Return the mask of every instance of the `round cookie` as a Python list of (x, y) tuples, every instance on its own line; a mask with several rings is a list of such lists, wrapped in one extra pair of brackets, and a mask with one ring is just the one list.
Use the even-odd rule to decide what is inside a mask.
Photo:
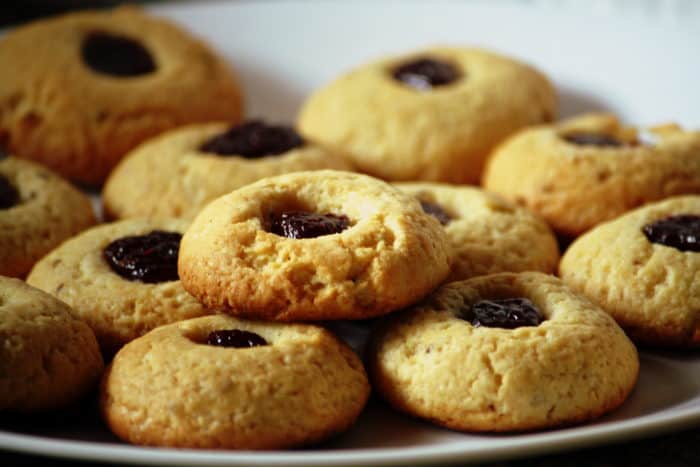
[(152, 17), (134, 7), (122, 7), (109, 11), (80, 12), (38, 21), (12, 30), (0, 40), (0, 66), (12, 73), (3, 73), (0, 79), (0, 138), (9, 151), (22, 157), (35, 160), (74, 180), (90, 184), (100, 184), (123, 155), (142, 141), (163, 131), (187, 123), (217, 120), (237, 121), (241, 114), (241, 96), (235, 79), (225, 62), (214, 54), (207, 46), (170, 22)]
[(578, 423), (595, 418), (619, 406), (633, 389), (638, 375), (639, 363), (636, 349), (610, 316), (587, 300), (577, 295), (557, 278), (534, 272), (496, 274), (444, 285), (421, 303), (406, 311), (389, 317), (372, 336), (368, 352), (368, 367), (374, 388), (397, 409), (452, 429), (466, 431), (523, 431)]
[(97, 384), (103, 369), (103, 361), (94, 334), (88, 326), (74, 315), (68, 306), (53, 297), (18, 280), (0, 276), (0, 367), (0, 411), (8, 410), (26, 412), (56, 408), (67, 405), (83, 396)]
[(449, 271), (448, 242), (444, 230), (433, 217), (424, 213), (416, 199), (381, 181), (364, 175), (328, 170), (296, 173), (263, 179), (215, 200), (202, 210), (183, 237), (179, 261), (179, 271), (184, 287), (208, 307), (224, 310), (228, 313), (257, 319), (282, 320), (361, 319), (384, 314), (412, 303), (429, 292), (445, 278)]
[(565, 236), (574, 237), (604, 221), (612, 219), (642, 204), (681, 194), (700, 193), (700, 131), (685, 131), (674, 124), (655, 127), (647, 131), (623, 126), (616, 116), (608, 114), (589, 114), (556, 124), (524, 130), (503, 143), (490, 159), (482, 182), (486, 189), (496, 192), (542, 216), (557, 232)]
[(12, 157), (0, 159), (0, 275), (22, 278), (28, 273), (34, 263), (66, 239), (95, 224), (95, 216), (89, 199), (82, 193), (60, 177), (39, 165)]
[(177, 277), (177, 259), (180, 237), (187, 227), (186, 221), (168, 219), (156, 220), (130, 219), (123, 221), (94, 227), (65, 242), (37, 263), (27, 278), (28, 283), (53, 295), (70, 305), (78, 316), (84, 319), (93, 330), (105, 355), (111, 355), (123, 345), (160, 325), (209, 314), (194, 298), (185, 291)]
[(126, 156), (109, 177), (102, 193), (106, 215), (113, 218), (140, 217), (179, 217), (191, 219), (211, 200), (265, 177), (298, 171), (324, 169), (350, 170), (351, 166), (342, 158), (315, 144), (305, 141), (290, 127), (268, 125), (259, 121), (250, 121), (240, 125), (221, 123), (198, 124), (174, 130), (140, 146)]
[[(310, 325), (252, 322), (219, 315), (189, 320), (161, 327), (126, 345), (115, 357), (103, 379), (100, 404), (104, 419), (117, 436), (131, 443), (162, 446), (229, 449), (278, 449), (314, 443), (347, 429), (361, 412), (368, 398), (370, 389), (362, 363), (350, 348), (325, 329)], [(212, 341), (231, 346), (225, 347), (206, 345)]]
[(346, 153), (361, 171), (388, 180), (421, 180), (454, 183), (478, 183), (486, 157), (494, 146), (515, 131), (525, 126), (551, 121), (556, 113), (557, 101), (554, 89), (546, 77), (531, 67), (508, 58), (478, 49), (452, 48), (434, 48), (407, 55), (389, 58), (366, 65), (344, 75), (313, 94), (303, 106), (298, 120), (300, 131), (311, 139)]
[(611, 314), (632, 338), (640, 343), (673, 347), (699, 347), (700, 341), (700, 196), (682, 196), (651, 204), (630, 212), (612, 221), (600, 225), (577, 239), (569, 248), (562, 259), (559, 270), (560, 277), (573, 289), (587, 296)]
[(452, 267), (447, 282), (467, 279), (476, 276), (504, 272), (538, 271), (548, 273), (555, 271), (559, 261), (559, 250), (556, 239), (546, 223), (526, 210), (506, 202), (498, 196), (473, 187), (430, 183), (398, 183), (394, 185), (419, 199), (425, 212), (435, 215), (443, 225), (452, 247)]

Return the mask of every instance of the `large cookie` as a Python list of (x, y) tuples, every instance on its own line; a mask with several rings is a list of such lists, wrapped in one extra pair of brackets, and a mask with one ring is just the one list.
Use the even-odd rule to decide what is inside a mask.
[(351, 166), (342, 157), (301, 138), (291, 127), (270, 125), (260, 121), (251, 121), (238, 125), (219, 123), (196, 124), (169, 132), (136, 148), (115, 169), (108, 179), (102, 194), (106, 213), (110, 218), (142, 217), (179, 217), (191, 219), (210, 201), (245, 185), (266, 177), (299, 171), (325, 169), (350, 170)]
[(522, 131), (501, 145), (490, 159), (482, 182), (486, 189), (496, 192), (542, 216), (558, 233), (570, 237), (575, 237), (601, 222), (615, 218), (627, 211), (649, 202), (680, 194), (700, 193), (700, 131), (685, 131), (674, 124), (655, 127), (647, 131), (623, 126), (616, 116), (608, 114), (589, 114), (549, 126), (543, 126)]
[(60, 177), (39, 165), (12, 157), (0, 160), (0, 275), (23, 278), (38, 260), (66, 239), (91, 226), (96, 222), (90, 201), (85, 195)]
[(313, 443), (344, 430), (353, 423), (366, 403), (370, 389), (362, 363), (352, 350), (323, 328), (315, 326), (243, 321), (224, 316), (208, 316), (161, 327), (128, 344), (116, 355), (103, 380), (100, 404), (105, 421), (119, 437), (131, 443), (162, 446), (232, 449), (279, 449)]
[(586, 295), (610, 313), (632, 338), (640, 343), (676, 347), (699, 347), (700, 340), (700, 196), (684, 196), (650, 204), (597, 227), (580, 237), (569, 247), (560, 264), (559, 273), (563, 280), (575, 290)]
[(547, 428), (590, 420), (618, 407), (626, 398), (634, 386), (638, 375), (639, 363), (636, 349), (611, 317), (595, 305), (575, 293), (555, 277), (533, 272), (496, 274), (445, 285), (421, 303), (404, 312), (393, 315), (373, 335), (368, 354), (369, 371), (374, 383), (373, 387), (397, 409), (453, 429), (467, 431), (518, 431)]
[(66, 177), (89, 184), (101, 183), (123, 155), (143, 140), (170, 128), (187, 123), (216, 120), (236, 121), (241, 115), (240, 91), (228, 66), (204, 44), (170, 22), (152, 17), (133, 7), (123, 7), (108, 11), (80, 12), (38, 21), (11, 31), (0, 40), (0, 69), (11, 70), (0, 75), (0, 138), (10, 152), (45, 164)]
[(360, 319), (384, 314), (412, 303), (429, 292), (445, 278), (449, 271), (448, 242), (443, 228), (433, 217), (423, 212), (417, 200), (384, 182), (364, 175), (328, 170), (308, 172), (300, 172), (261, 180), (215, 200), (202, 210), (183, 237), (179, 263), (179, 270), (183, 286), (206, 306), (249, 318), (283, 320)]
[(526, 126), (551, 121), (556, 113), (557, 101), (554, 89), (546, 77), (528, 65), (483, 50), (458, 48), (434, 48), (398, 57), (392, 57), (366, 65), (348, 73), (313, 94), (304, 105), (299, 116), (299, 128), (303, 135), (346, 153), (361, 171), (388, 180), (420, 180), (456, 183), (478, 183), (485, 160), (493, 147), (512, 133)]
[(21, 281), (0, 276), (0, 410), (31, 411), (61, 407), (74, 401), (84, 395), (97, 384), (103, 369), (103, 361), (94, 334), (84, 322), (77, 318), (66, 304), (43, 292), (27, 285)]

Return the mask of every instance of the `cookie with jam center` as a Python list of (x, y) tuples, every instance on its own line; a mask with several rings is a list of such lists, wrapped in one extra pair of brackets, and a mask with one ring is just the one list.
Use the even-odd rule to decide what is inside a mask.
[(179, 217), (191, 219), (209, 202), (236, 189), (265, 177), (299, 171), (325, 169), (351, 170), (351, 166), (342, 156), (304, 139), (291, 127), (252, 120), (240, 124), (220, 123), (197, 124), (171, 131), (143, 144), (128, 154), (112, 173), (106, 183), (103, 193), (104, 209), (109, 218), (141, 217)]
[(0, 412), (6, 411), (29, 412), (58, 408), (70, 404), (88, 393), (98, 382), (104, 366), (97, 342), (91, 329), (64, 303), (45, 293), (30, 286), (19, 280), (0, 276), (0, 366)]
[(0, 275), (23, 278), (38, 260), (66, 239), (92, 226), (96, 222), (92, 206), (88, 197), (59, 176), (47, 169), (29, 161), (25, 161), (12, 156), (0, 160)]
[(417, 305), (389, 317), (371, 335), (367, 356), (368, 368), (374, 389), (396, 409), (446, 427), (459, 431), (494, 432), (536, 430), (584, 422), (598, 417), (620, 406), (631, 392), (638, 377), (639, 361), (636, 349), (613, 319), (600, 308), (576, 293), (555, 277), (535, 272), (488, 275), (444, 285)]
[(69, 179), (92, 185), (101, 184), (121, 157), (141, 142), (163, 131), (188, 123), (222, 120), (237, 121), (241, 118), (242, 100), (237, 81), (227, 63), (202, 42), (171, 22), (154, 17), (134, 7), (122, 7), (109, 11), (84, 11), (41, 20), (12, 30), (0, 40), (0, 67), (14, 72), (0, 76), (0, 134), (9, 151), (48, 166)]
[(424, 211), (434, 215), (443, 225), (451, 244), (452, 260), (451, 272), (446, 282), (466, 279), (476, 276), (504, 272), (538, 271), (548, 273), (555, 272), (559, 259), (559, 250), (556, 239), (548, 225), (542, 220), (528, 211), (509, 202), (494, 194), (472, 187), (430, 183), (396, 183), (395, 186), (419, 199)]
[(610, 114), (588, 114), (548, 126), (543, 126), (522, 131), (501, 145), (490, 159), (483, 180), (483, 186), (540, 215), (563, 237), (575, 237), (598, 224), (616, 217), (641, 205), (676, 195), (700, 193), (700, 131), (687, 131), (672, 123), (651, 128), (647, 130), (623, 126), (618, 118)]
[(322, 170), (296, 173), (264, 179), (216, 199), (201, 211), (183, 237), (179, 261), (179, 271), (183, 286), (206, 306), (247, 318), (288, 321), (305, 320), (361, 319), (388, 313), (418, 300), (444, 280), (449, 271), (449, 254), (447, 237), (439, 222), (422, 210), (417, 200), (386, 183), (368, 176), (338, 171)]
[(28, 283), (53, 295), (70, 305), (78, 316), (85, 320), (95, 333), (105, 355), (110, 356), (126, 343), (156, 327), (177, 321), (209, 314), (198, 301), (184, 290), (177, 274), (177, 263), (181, 237), (188, 225), (186, 221), (174, 219), (149, 220), (141, 219), (130, 219), (94, 227), (65, 242), (36, 264), (27, 278)]
[[(118, 352), (103, 379), (100, 402), (103, 417), (113, 432), (125, 441), (141, 445), (218, 449), (279, 449), (311, 444), (347, 429), (357, 418), (368, 399), (370, 388), (362, 362), (349, 347), (324, 328), (311, 325), (253, 322), (217, 315), (189, 320), (161, 327), (128, 344)], [(216, 336), (229, 336), (220, 341)]]
[(298, 118), (298, 124), (302, 134), (323, 144), (344, 152), (361, 171), (386, 180), (397, 181), (423, 180), (461, 184), (478, 183), (486, 158), (495, 146), (512, 133), (526, 126), (550, 121), (556, 116), (557, 100), (553, 86), (544, 75), (526, 64), (483, 50), (453, 47), (428, 49), (401, 56), (388, 58), (365, 65), (345, 74), (313, 94), (305, 103)]
[(587, 296), (610, 313), (635, 341), (644, 344), (668, 347), (699, 347), (700, 340), (700, 196), (680, 196), (647, 205), (632, 211), (614, 220), (600, 225), (580, 237), (569, 247), (560, 264), (559, 273), (563, 280), (575, 290)]

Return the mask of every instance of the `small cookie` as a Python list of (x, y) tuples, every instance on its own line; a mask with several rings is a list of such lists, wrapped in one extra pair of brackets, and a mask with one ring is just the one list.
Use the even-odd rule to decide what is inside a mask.
[(98, 381), (103, 369), (103, 362), (95, 336), (89, 327), (75, 316), (68, 306), (53, 297), (18, 280), (0, 276), (0, 411), (13, 410), (25, 412), (56, 408), (67, 405), (85, 395)]
[(589, 297), (612, 315), (634, 340), (641, 343), (673, 347), (700, 347), (700, 196), (682, 196), (647, 205), (597, 227), (580, 237), (569, 247), (560, 264), (559, 273), (563, 280), (575, 290)]
[(486, 189), (496, 192), (542, 216), (557, 232), (565, 236), (574, 237), (602, 222), (616, 217), (629, 210), (649, 202), (680, 194), (700, 193), (700, 131), (685, 131), (673, 124), (652, 128), (647, 131), (623, 126), (616, 116), (608, 114), (589, 114), (553, 125), (527, 129), (511, 138), (497, 149), (489, 162), (482, 182)]
[(389, 58), (372, 63), (346, 74), (312, 95), (303, 107), (299, 119), (300, 131), (311, 139), (345, 152), (361, 171), (388, 180), (420, 180), (456, 183), (478, 183), (486, 157), (494, 146), (515, 131), (528, 125), (551, 121), (556, 113), (557, 100), (553, 87), (541, 73), (522, 63), (482, 50), (458, 48), (434, 48), (404, 56)]
[(555, 271), (559, 260), (559, 251), (556, 239), (546, 223), (526, 210), (506, 202), (498, 196), (473, 187), (428, 183), (398, 183), (394, 185), (419, 199), (425, 212), (434, 215), (443, 225), (452, 246), (452, 270), (447, 282), (467, 279), (475, 276), (503, 272), (537, 271), (551, 273)]
[(318, 326), (243, 321), (230, 317), (218, 315), (199, 318), (161, 327), (128, 344), (116, 355), (103, 380), (100, 404), (104, 419), (115, 434), (128, 442), (145, 445), (227, 449), (278, 449), (314, 443), (347, 429), (360, 414), (368, 398), (370, 389), (362, 363), (350, 348), (326, 330)]
[(95, 224), (95, 216), (89, 199), (82, 193), (60, 177), (39, 165), (12, 157), (0, 160), (0, 275), (23, 278), (38, 260), (66, 239)]
[(54, 295), (71, 306), (77, 314), (87, 322), (95, 333), (105, 355), (111, 355), (123, 345), (157, 326), (209, 314), (182, 286), (177, 276), (177, 260), (181, 235), (188, 225), (182, 220), (153, 220), (132, 219), (95, 227), (65, 242), (36, 264), (27, 279), (28, 283)]
[(453, 429), (467, 431), (515, 431), (540, 429), (590, 420), (618, 407), (626, 398), (636, 383), (639, 365), (636, 349), (610, 316), (587, 300), (576, 294), (555, 277), (533, 272), (496, 274), (448, 284), (406, 312), (390, 317), (372, 337), (368, 355), (368, 369), (374, 383), (373, 387), (397, 409)]
[(361, 319), (384, 314), (412, 303), (429, 292), (443, 280), (449, 272), (448, 243), (444, 230), (433, 217), (424, 213), (416, 199), (381, 181), (367, 176), (345, 172), (324, 170), (296, 173), (268, 178), (239, 189), (214, 201), (202, 210), (183, 237), (178, 270), (185, 288), (207, 306), (236, 315), (259, 319), (282, 320)]
[(187, 123), (217, 120), (237, 121), (241, 115), (241, 96), (235, 79), (225, 62), (214, 54), (207, 46), (170, 22), (152, 17), (133, 7), (122, 7), (109, 11), (80, 12), (38, 21), (11, 31), (0, 40), (0, 68), (13, 71), (0, 75), (0, 136), (10, 152), (35, 160), (74, 180), (90, 184), (100, 184), (123, 155), (141, 142), (165, 130)]
[(113, 218), (140, 217), (179, 217), (191, 219), (211, 200), (265, 177), (298, 171), (324, 169), (351, 170), (350, 165), (341, 157), (303, 139), (290, 127), (269, 125), (259, 121), (249, 121), (239, 125), (220, 123), (200, 124), (174, 130), (140, 146), (129, 154), (111, 174), (104, 188), (103, 197), (106, 215)]

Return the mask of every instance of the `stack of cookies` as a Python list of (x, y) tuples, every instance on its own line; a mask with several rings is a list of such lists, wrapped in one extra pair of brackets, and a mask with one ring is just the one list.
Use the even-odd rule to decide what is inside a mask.
[[(348, 73), (308, 97), (296, 127), (243, 117), (241, 91), (229, 66), (204, 44), (172, 24), (129, 7), (108, 12), (85, 12), (43, 21), (13, 31), (0, 41), (0, 62), (18, 71), (0, 80), (0, 133), (11, 156), (0, 162), (0, 274), (27, 280), (0, 278), (0, 388), (0, 410), (33, 412), (82, 401), (99, 381), (99, 406), (106, 424), (118, 437), (134, 444), (203, 448), (279, 449), (316, 443), (349, 428), (361, 414), (372, 390), (401, 412), (456, 430), (504, 432), (542, 429), (592, 420), (622, 405), (638, 381), (639, 359), (633, 343), (692, 348), (700, 342), (700, 134), (669, 124), (647, 130), (625, 127), (612, 115), (592, 114), (556, 123), (557, 96), (547, 77), (530, 66), (487, 51), (461, 48), (435, 48), (375, 62)], [(371, 334), (366, 346), (354, 350), (331, 330), (336, 320), (355, 320)], [(39, 162), (77, 183), (102, 186), (103, 224), (97, 225), (87, 196)]]

